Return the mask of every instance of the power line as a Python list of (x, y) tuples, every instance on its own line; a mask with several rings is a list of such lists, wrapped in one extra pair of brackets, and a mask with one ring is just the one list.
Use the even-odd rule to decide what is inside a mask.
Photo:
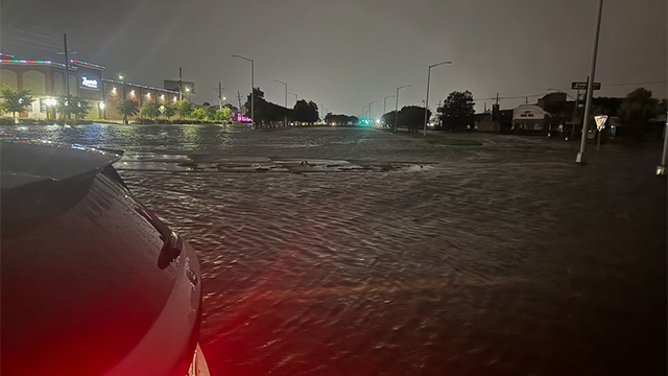
[(607, 84), (603, 84), (601, 85), (607, 87), (610, 86), (626, 86), (641, 85), (650, 84), (665, 83), (668, 81), (666, 80), (660, 80), (656, 81), (648, 81), (644, 82), (628, 83), (623, 83)]

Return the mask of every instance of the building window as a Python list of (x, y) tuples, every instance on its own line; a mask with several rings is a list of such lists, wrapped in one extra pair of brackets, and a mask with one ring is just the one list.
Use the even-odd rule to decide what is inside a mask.
[(44, 98), (40, 98), (40, 111), (41, 113), (45, 113), (47, 112), (46, 99)]
[(32, 101), (28, 103), (27, 108), (28, 112), (33, 112), (33, 110)]

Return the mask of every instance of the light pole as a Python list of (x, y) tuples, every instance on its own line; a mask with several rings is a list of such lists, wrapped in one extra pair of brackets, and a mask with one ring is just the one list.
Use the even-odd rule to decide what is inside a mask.
[[(125, 106), (126, 96), (126, 83), (125, 78), (123, 75), (119, 75), (119, 78), (122, 82), (122, 94), (123, 106)], [(127, 116), (124, 110), (123, 117), (123, 124), (127, 124)]]
[(398, 127), (398, 114), (399, 96), (399, 92), (401, 89), (411, 87), (411, 85), (405, 85), (400, 87), (399, 86), (396, 90), (395, 103), (395, 122), (393, 130), (394, 131), (396, 132)]
[(295, 99), (295, 105), (298, 100), (298, 95), (296, 93), (288, 92), (288, 94), (293, 95), (294, 95)]
[(426, 136), (428, 117), (429, 94), (430, 84), (430, 79), (431, 69), (435, 67), (447, 64), (448, 65), (452, 64), (452, 62), (448, 61), (444, 62), (442, 62), (432, 65), (429, 66), (428, 73), (427, 87), (426, 91), (425, 112), (424, 125), (423, 136)]
[(595, 36), (593, 53), (589, 79), (587, 84), (587, 88), (585, 109), (582, 132), (580, 147), (580, 150), (577, 155), (576, 159), (576, 163), (580, 164), (584, 164), (583, 156), (585, 151), (586, 139), (593, 96), (593, 85), (595, 81), (595, 76), (598, 46), (600, 31), (601, 19), (603, 4), (603, 0), (599, 0), (599, 5)]
[(254, 126), (255, 122), (254, 111), (254, 60), (245, 57), (240, 55), (232, 55), (232, 57), (239, 58), (247, 61), (251, 63), (251, 115), (252, 125)]
[(382, 113), (381, 118), (385, 115), (386, 111), (386, 101), (387, 99), (395, 97), (394, 95), (389, 95), (391, 96), (386, 96), (384, 99), (383, 115)]
[[(279, 80), (275, 80), (273, 81), (284, 85), (285, 87), (285, 106), (286, 110), (287, 110), (288, 96), (288, 84), (285, 82)], [(284, 118), (284, 127), (287, 127), (287, 111)]]
[(366, 109), (367, 105), (363, 105), (362, 111), (362, 115), (361, 116), (363, 120), (366, 116)]
[(369, 117), (373, 123), (374, 121), (372, 113), (372, 104), (377, 103), (379, 102), (377, 101), (373, 101), (369, 103), (368, 108), (369, 113)]

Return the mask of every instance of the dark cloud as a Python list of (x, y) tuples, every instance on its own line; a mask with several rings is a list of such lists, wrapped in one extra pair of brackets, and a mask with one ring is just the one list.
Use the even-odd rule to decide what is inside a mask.
[[(163, 78), (176, 78), (179, 65), (184, 68), (185, 78), (195, 80), (197, 85), (196, 101), (213, 101), (218, 81), (222, 81), (229, 97), (247, 94), (250, 83), (249, 64), (229, 57), (235, 52), (256, 59), (256, 82), (271, 101), (283, 102), (283, 87), (272, 80), (277, 79), (289, 82), (292, 91), (323, 104), (334, 112), (359, 113), (363, 104), (375, 100), (374, 113), (379, 116), (383, 97), (392, 94), (397, 86), (410, 83), (413, 87), (402, 92), (402, 102), (418, 104), (424, 99), (427, 65), (450, 59), (455, 64), (434, 69), (432, 79), (432, 104), (443, 98), (452, 90), (471, 90), (477, 98), (493, 97), (498, 91), (503, 96), (518, 96), (542, 93), (548, 88), (568, 89), (572, 80), (585, 78), (589, 71), (597, 0), (542, 1), (530, 0), (501, 1), (495, 0), (388, 0), (380, 1), (256, 0), (234, 1), (204, 0), (183, 1), (167, 0), (2, 0), (0, 49), (25, 57), (40, 58), (57, 58), (53, 50), (61, 44), (61, 34), (67, 31), (72, 51), (76, 49), (78, 58), (106, 65), (108, 77), (122, 71), (132, 80), (161, 86)], [(607, 84), (654, 82), (643, 85), (662, 97), (666, 96), (667, 57), (666, 0), (605, 0), (597, 80)], [(623, 95), (637, 86), (605, 86), (600, 95)], [(507, 108), (524, 100), (508, 100), (501, 103)]]

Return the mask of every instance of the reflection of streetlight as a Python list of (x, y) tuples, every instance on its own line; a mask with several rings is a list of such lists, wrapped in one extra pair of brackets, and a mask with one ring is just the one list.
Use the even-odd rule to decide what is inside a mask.
[(410, 85), (406, 85), (399, 87), (396, 89), (396, 93), (395, 100), (396, 100), (395, 105), (395, 122), (393, 131), (397, 131), (398, 125), (398, 113), (399, 95), (399, 91), (402, 89), (407, 88), (412, 86)]
[(251, 63), (251, 119), (253, 125), (254, 123), (255, 118), (254, 115), (254, 60), (245, 57), (240, 55), (232, 55), (232, 57), (234, 57), (242, 59), (247, 61)]
[(427, 125), (428, 119), (428, 105), (429, 97), (430, 79), (431, 69), (438, 66), (447, 64), (449, 65), (453, 63), (449, 61), (445, 61), (447, 62), (442, 62), (437, 64), (431, 65), (429, 67), (428, 71), (427, 90), (425, 104), (425, 114), (424, 125), (423, 136), (426, 136)]

